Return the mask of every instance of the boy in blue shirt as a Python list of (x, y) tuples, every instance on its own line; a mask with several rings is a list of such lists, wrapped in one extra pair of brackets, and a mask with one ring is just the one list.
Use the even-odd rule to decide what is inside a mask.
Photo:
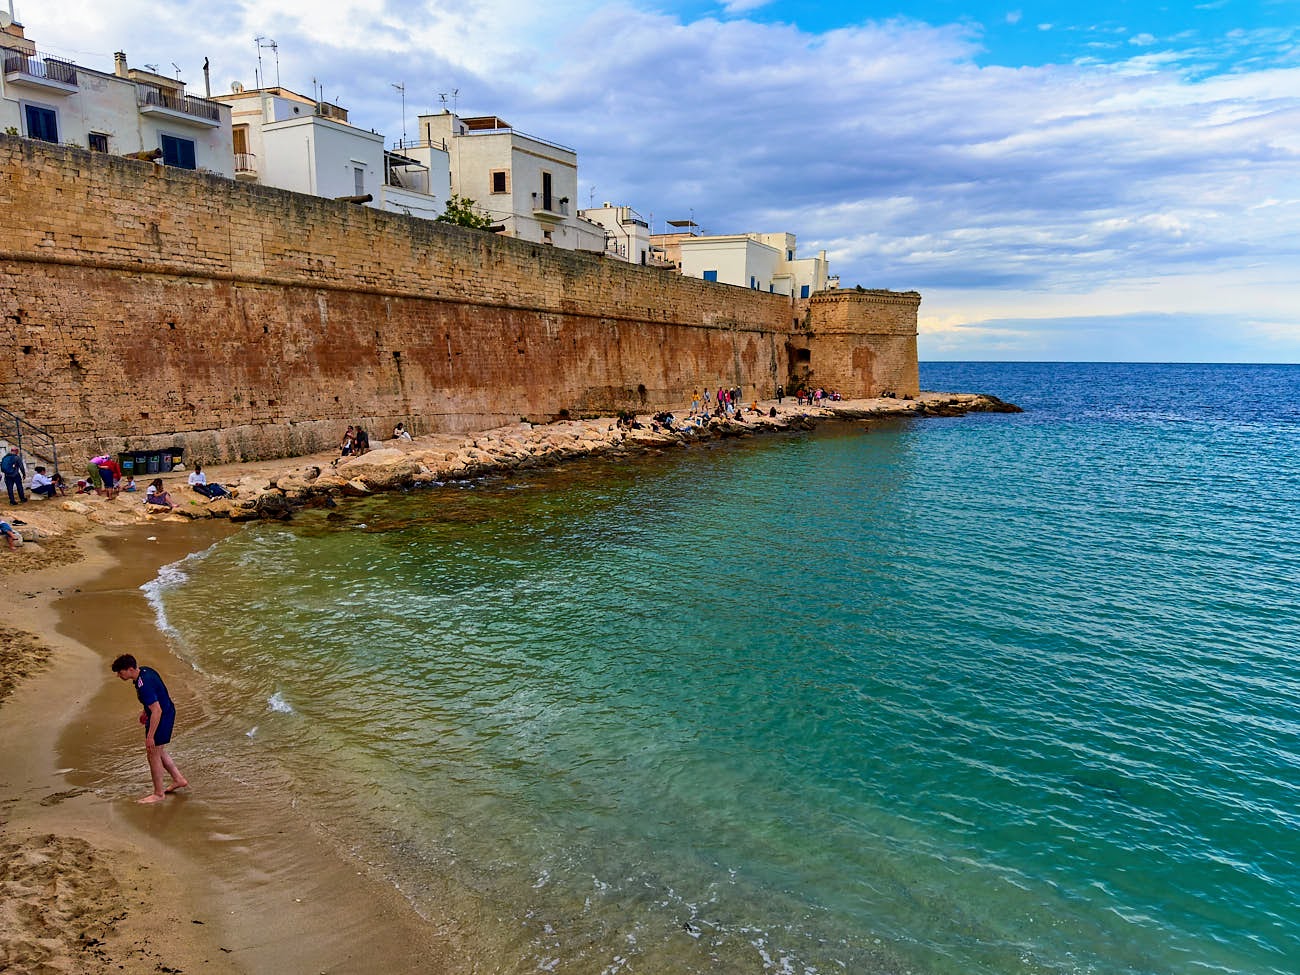
[[(154, 791), (137, 801), (148, 804), (162, 801), (168, 794), (189, 785), (164, 747), (170, 742), (175, 718), (175, 707), (160, 676), (151, 668), (139, 666), (131, 654), (123, 654), (113, 661), (112, 669), (119, 679), (132, 682), (143, 710), (139, 720), (145, 727), (145, 743)], [(170, 776), (174, 784), (164, 790), (163, 777), (164, 769)]]

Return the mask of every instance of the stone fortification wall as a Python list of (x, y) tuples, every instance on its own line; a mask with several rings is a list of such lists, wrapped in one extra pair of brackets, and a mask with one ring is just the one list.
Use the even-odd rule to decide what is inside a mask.
[(790, 372), (791, 307), (787, 298), (681, 278), (675, 274), (288, 192), (0, 135), (0, 205), (7, 231), (0, 240), (1, 406), (55, 433), (66, 455), (184, 443), (190, 455), (213, 461), (305, 453), (336, 443), (343, 427), (359, 420), (381, 436), (399, 419), (418, 432), (477, 430), (516, 420), (681, 406), (694, 387), (727, 383), (764, 396)]
[(849, 398), (869, 398), (892, 392), (899, 397), (919, 395), (917, 320), (921, 297), (919, 293), (861, 289), (841, 289), (814, 294), (809, 302), (808, 333), (791, 341), (788, 356), (793, 374), (815, 385), (837, 390)]

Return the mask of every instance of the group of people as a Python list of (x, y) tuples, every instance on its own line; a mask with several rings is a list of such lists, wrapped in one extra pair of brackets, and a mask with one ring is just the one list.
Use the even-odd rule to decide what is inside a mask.
[[(360, 424), (347, 427), (340, 446), (341, 456), (351, 456), (366, 453), (370, 448), (370, 440), (367, 432)], [(401, 421), (394, 426), (392, 438), (398, 441), (412, 441), (412, 436)]]
[[(745, 409), (741, 400), (742, 391), (739, 386), (728, 388), (719, 386), (715, 392), (711, 392), (706, 386), (702, 396), (699, 390), (694, 390), (690, 412), (691, 417), (706, 416), (712, 413), (718, 416), (735, 416)], [(757, 412), (757, 402), (752, 405), (752, 412)]]
[(838, 391), (825, 391), (821, 386), (814, 389), (800, 388), (796, 393), (798, 405), (820, 406), (823, 401), (839, 401), (843, 398)]
[(341, 456), (351, 456), (365, 453), (370, 449), (369, 436), (365, 429), (359, 425), (349, 425), (346, 431), (341, 444)]

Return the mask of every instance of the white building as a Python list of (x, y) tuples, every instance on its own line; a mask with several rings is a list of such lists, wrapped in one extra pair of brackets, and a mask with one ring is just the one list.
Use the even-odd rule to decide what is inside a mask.
[(606, 254), (634, 264), (646, 265), (659, 263), (652, 257), (649, 223), (629, 206), (617, 206), (605, 201), (600, 208), (590, 208), (577, 211), (579, 216), (600, 226), (606, 235)]
[(231, 110), (235, 178), (327, 198), (354, 198), (378, 208), (433, 220), (443, 213), (449, 194), (449, 173), (446, 152), (434, 149), (418, 160), (405, 153), (386, 151), (383, 135), (350, 124), (347, 110), (326, 101), (319, 101), (281, 87), (247, 90), (236, 84), (234, 92), (215, 97)]
[(419, 116), (417, 142), (403, 150), (404, 155), (425, 162), (431, 152), (444, 151), (449, 159), (451, 192), (471, 200), (508, 236), (574, 250), (604, 251), (605, 230), (579, 216), (574, 204), (577, 194), (577, 158), (575, 150), (520, 132), (496, 116), (464, 118), (447, 111), (437, 114)]
[(674, 255), (683, 275), (804, 299), (836, 282), (828, 273), (828, 264), (824, 250), (812, 258), (797, 258), (795, 235), (784, 233), (709, 236), (673, 234), (655, 238), (655, 243)]
[(233, 161), (230, 110), (214, 101), (187, 94), (183, 81), (128, 67), (125, 53), (116, 53), (114, 73), (106, 73), (38, 52), (19, 24), (3, 13), (0, 19), (0, 128), (34, 139), (120, 155), (157, 151), (165, 165), (231, 176)]

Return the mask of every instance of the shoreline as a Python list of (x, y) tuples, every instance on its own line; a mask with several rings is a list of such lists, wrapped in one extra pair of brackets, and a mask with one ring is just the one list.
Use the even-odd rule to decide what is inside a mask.
[[(702, 431), (655, 431), (644, 416), (641, 429), (621, 430), (612, 418), (564, 421), (540, 427), (522, 424), (465, 436), (443, 435), (381, 445), (356, 458), (322, 455), (209, 468), (212, 480), (237, 486), (237, 502), (207, 502), (184, 487), (185, 471), (166, 478), (184, 513), (150, 514), (134, 495), (38, 502), (14, 510), (35, 529), (33, 542), (0, 558), (19, 604), (6, 613), (0, 662), (0, 726), (9, 741), (36, 743), (0, 757), (0, 780), (6, 784), (0, 829), (11, 889), (22, 891), (0, 912), (0, 964), (20, 972), (26, 964), (43, 971), (269, 971), (307, 964), (314, 970), (386, 971), (403, 970), (395, 945), (399, 939), (413, 970), (465, 970), (475, 932), (448, 932), (420, 916), (403, 894), (316, 834), (286, 837), (272, 830), (244, 836), (244, 802), (264, 828), (275, 821), (277, 802), (262, 802), (250, 785), (221, 780), (219, 762), (207, 757), (195, 777), (188, 757), (177, 758), (197, 787), (156, 807), (137, 807), (133, 799), (147, 784), (147, 770), (131, 722), (134, 704), (106, 671), (113, 654), (126, 650), (159, 665), (184, 712), (202, 718), (201, 684), (152, 632), (162, 649), (143, 646), (139, 636), (157, 625), (139, 587), (168, 565), (236, 530), (230, 521), (287, 516), (295, 505), (334, 504), (334, 499), (555, 465), (580, 457), (646, 454), (741, 436), (810, 428), (823, 420), (892, 419), (982, 411), (1017, 411), (993, 397), (923, 393), (920, 399), (851, 401), (815, 408), (766, 402), (746, 422), (715, 422)], [(104, 763), (123, 762), (132, 775), (129, 795), (104, 794), (123, 774)], [(354, 890), (345, 903), (333, 896), (342, 889)]]

